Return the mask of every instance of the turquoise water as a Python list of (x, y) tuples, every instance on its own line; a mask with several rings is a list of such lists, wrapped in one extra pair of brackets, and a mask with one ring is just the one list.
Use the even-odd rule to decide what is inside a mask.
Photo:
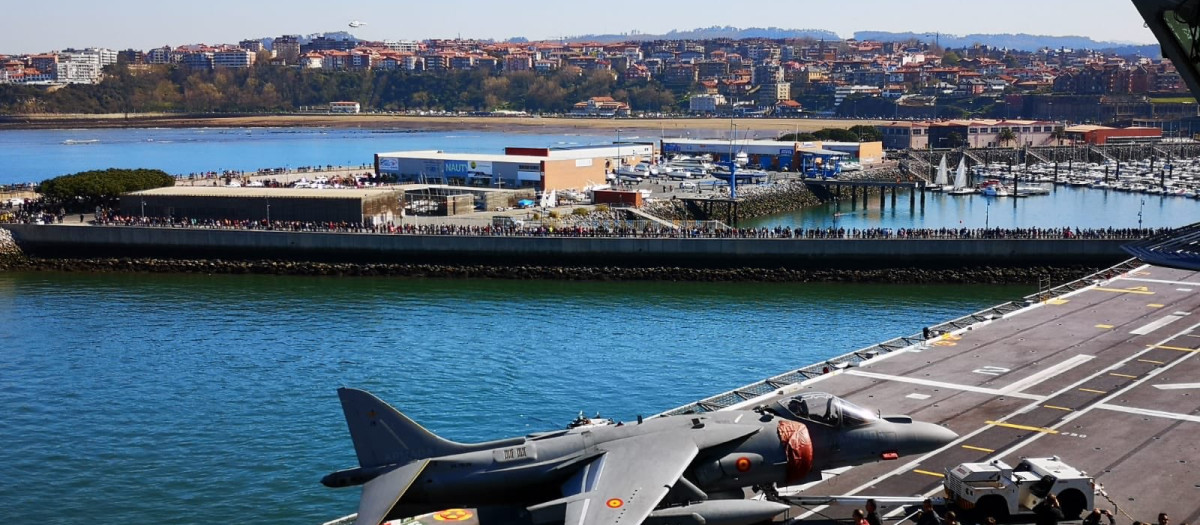
[(1014, 287), (445, 281), (232, 276), (0, 274), (0, 461), (8, 479), (0, 485), (0, 515), (11, 521), (50, 523), (316, 523), (355, 511), (358, 490), (331, 490), (317, 484), (323, 474), (356, 463), (334, 390), (342, 384), (370, 389), (446, 438), (474, 441), (561, 427), (580, 410), (631, 420), (883, 340), (1031, 292)]

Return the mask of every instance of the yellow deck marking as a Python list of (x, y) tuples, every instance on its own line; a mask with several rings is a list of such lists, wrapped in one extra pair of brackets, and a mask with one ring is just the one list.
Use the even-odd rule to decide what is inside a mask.
[(1052, 299), (1045, 301), (1045, 304), (1052, 305), (1060, 305), (1067, 304), (1070, 300), (1054, 298), (1056, 299)]
[(914, 469), (913, 472), (930, 476), (945, 478), (944, 474), (918, 469)]
[(1100, 394), (1106, 394), (1109, 392), (1104, 391), (1086, 388), (1079, 388), (1078, 390), (1091, 393)]
[(1133, 379), (1137, 379), (1138, 377), (1139, 376), (1125, 374), (1117, 373), (1113, 372), (1108, 375), (1119, 377)]
[(1152, 303), (1147, 305), (1150, 308), (1162, 308), (1165, 306), (1162, 304)]
[(1163, 365), (1166, 363), (1165, 362), (1153, 360), (1145, 359), (1138, 359), (1139, 362), (1147, 363), (1152, 364), (1159, 365)]
[(987, 424), (1003, 427), (1044, 433), (1049, 434), (1058, 434), (1058, 431), (1049, 428), (1029, 426), (993, 421), (986, 421)]
[(1064, 411), (1073, 411), (1073, 409), (1065, 407), (1058, 406), (1052, 405), (1043, 405), (1044, 408), (1057, 410)]
[(1170, 346), (1158, 345), (1148, 345), (1149, 348), (1162, 349), (1178, 351), (1185, 352), (1197, 352), (1196, 349), (1181, 347)]
[(962, 445), (962, 448), (970, 450), (980, 451), (981, 452), (989, 453), (996, 452), (992, 449), (985, 448), (981, 447), (977, 447), (968, 445)]
[[(1139, 289), (1118, 289), (1099, 287), (1094, 288), (1094, 290), (1101, 291), (1117, 293), (1125, 293), (1147, 295), (1154, 295), (1155, 293), (1147, 290)], [(1146, 288), (1144, 287), (1137, 287), (1140, 288)]]
[(1103, 324), (1098, 324), (1094, 327), (1101, 329), (1111, 329), (1115, 327), (1113, 325)]

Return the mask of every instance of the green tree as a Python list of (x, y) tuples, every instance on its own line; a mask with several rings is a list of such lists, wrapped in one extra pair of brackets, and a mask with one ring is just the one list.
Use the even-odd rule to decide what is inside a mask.
[(950, 67), (954, 67), (961, 64), (961, 58), (956, 52), (948, 50), (944, 54), (942, 58), (942, 65)]
[(116, 204), (120, 195), (124, 193), (174, 185), (174, 178), (161, 170), (141, 169), (108, 169), (90, 171), (57, 177), (44, 181), (39, 185), (38, 190), (48, 204), (65, 208), (69, 211), (91, 210), (97, 205), (112, 206)]
[(858, 142), (860, 138), (858, 134), (848, 129), (834, 128), (825, 128), (814, 133), (818, 140), (822, 140), (840, 142)]
[(1016, 134), (1008, 127), (1003, 127), (1000, 131), (997, 137), (1001, 146), (1004, 146), (1013, 142), (1017, 140)]
[(883, 135), (878, 128), (868, 125), (856, 125), (849, 128), (849, 130), (857, 135), (860, 142), (868, 142), (883, 141)]

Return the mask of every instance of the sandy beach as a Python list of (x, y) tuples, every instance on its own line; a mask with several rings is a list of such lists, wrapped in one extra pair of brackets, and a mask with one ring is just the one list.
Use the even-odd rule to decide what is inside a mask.
[[(423, 116), (379, 114), (333, 115), (327, 114), (305, 115), (266, 115), (216, 116), (161, 114), (88, 114), (60, 115), (14, 115), (0, 117), (0, 129), (42, 129), (150, 127), (190, 128), (195, 127), (316, 127), (409, 130), (416, 131), (471, 130), (529, 133), (594, 133), (610, 130), (659, 132), (655, 135), (672, 137), (693, 136), (704, 138), (728, 137), (731, 120), (721, 118), (618, 118), (442, 116)], [(747, 118), (733, 120), (739, 137), (770, 138), (793, 132), (810, 132), (825, 128), (846, 128), (856, 125), (872, 125), (884, 122), (875, 120), (848, 120)]]

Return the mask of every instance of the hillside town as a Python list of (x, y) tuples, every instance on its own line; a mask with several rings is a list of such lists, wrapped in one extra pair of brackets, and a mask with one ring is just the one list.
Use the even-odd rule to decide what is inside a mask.
[[(287, 35), (223, 45), (193, 44), (144, 50), (73, 49), (21, 56), (0, 56), (0, 83), (42, 86), (100, 83), (111, 66), (122, 65), (134, 76), (170, 66), (193, 72), (215, 72), (267, 67), (329, 72), (401, 72), (418, 76), (471, 70), (495, 77), (519, 73), (605, 75), (625, 86), (650, 83), (673, 95), (673, 103), (638, 108), (627, 94), (612, 92), (570, 101), (570, 114), (597, 117), (633, 116), (649, 110), (723, 116), (828, 116), (907, 119), (1019, 118), (1091, 123), (1133, 122), (1163, 129), (1166, 135), (1189, 129), (1197, 111), (1172, 63), (1160, 58), (1125, 56), (1084, 49), (1042, 49), (1032, 52), (981, 46), (945, 50), (932, 41), (889, 42), (845, 40), (783, 39), (635, 41), (621, 43), (553, 42), (495, 42), (469, 39), (363, 42), (344, 32), (314, 36)], [(364, 100), (329, 108), (335, 111), (383, 110)], [(512, 108), (490, 107), (483, 101), (468, 109), (487, 112)]]

